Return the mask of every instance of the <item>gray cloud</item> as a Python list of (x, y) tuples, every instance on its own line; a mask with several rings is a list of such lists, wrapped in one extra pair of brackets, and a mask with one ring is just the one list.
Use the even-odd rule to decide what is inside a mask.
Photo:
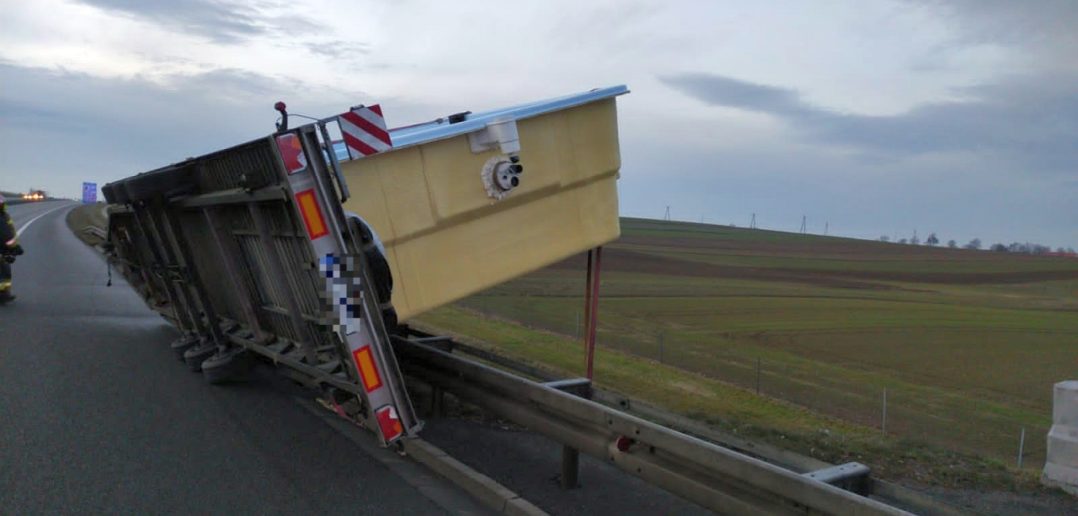
[(213, 0), (79, 0), (84, 4), (150, 21), (177, 31), (194, 33), (218, 43), (235, 43), (255, 36), (276, 33), (285, 25), (307, 31), (320, 28), (318, 24), (303, 16), (290, 16), (285, 20), (277, 16), (267, 16), (256, 8), (236, 3)]
[(1074, 29), (1078, 24), (1078, 11), (1073, 0), (1039, 0), (1035, 2), (1017, 2), (1010, 0), (905, 0), (910, 4), (928, 8), (961, 32), (958, 42), (971, 43), (1000, 43), (1016, 45), (1030, 45), (1073, 46), (1078, 43), (1078, 34)]
[(666, 84), (706, 103), (774, 114), (784, 116), (809, 116), (816, 110), (801, 100), (800, 96), (795, 90), (753, 83), (722, 76), (702, 73), (689, 73), (679, 75), (659, 78)]
[(945, 23), (951, 33), (932, 55), (923, 57), (911, 68), (915, 71), (935, 70), (951, 68), (962, 59), (962, 51), (974, 47), (1004, 48), (1026, 68), (1048, 71), (1078, 72), (1078, 60), (1073, 59), (1078, 52), (1078, 5), (1072, 0), (1039, 0), (1035, 2), (1026, 2), (1006, 0), (906, 0), (907, 5), (929, 11), (932, 17)]
[[(60, 194), (75, 195), (81, 181), (106, 182), (273, 133), (277, 114), (272, 108), (276, 100), (284, 100), (292, 112), (322, 117), (344, 111), (348, 106), (370, 101), (372, 97), (364, 92), (306, 83), (293, 77), (284, 79), (243, 70), (220, 68), (192, 74), (177, 74), (152, 80), (143, 77), (107, 78), (69, 71), (21, 66), (0, 61), (0, 142), (0, 188), (19, 190), (35, 186)], [(382, 98), (378, 101), (394, 106), (387, 114), (393, 124), (409, 123), (443, 114), (444, 107), (423, 106), (403, 100)]]
[(1078, 89), (1071, 78), (1020, 80), (965, 89), (968, 100), (924, 104), (898, 115), (876, 116), (842, 113), (811, 105), (796, 90), (753, 83), (706, 73), (686, 73), (659, 78), (667, 85), (706, 104), (769, 114), (785, 120), (812, 141), (897, 157), (940, 152), (975, 152), (991, 154), (1033, 167), (1029, 172), (1073, 172), (1078, 157)]
[(83, 74), (0, 63), (0, 117), (0, 177), (7, 187), (25, 188), (30, 185), (8, 183), (32, 180), (37, 186), (60, 193), (70, 193), (77, 183), (86, 179), (104, 182), (265, 135), (274, 131), (273, 102), (282, 99), (303, 110), (315, 113), (332, 113), (347, 104), (338, 92), (241, 70), (219, 69), (191, 75), (174, 75), (162, 82), (139, 78), (102, 78)]
[(371, 53), (370, 45), (362, 42), (358, 42), (338, 40), (324, 40), (322, 41), (314, 41), (302, 43), (301, 46), (313, 54), (335, 59), (353, 60), (358, 56), (365, 56)]
[(377, 69), (384, 69), (401, 66), (398, 64), (390, 65), (386, 63), (375, 64), (371, 55), (371, 47), (368, 43), (356, 41), (348, 41), (337, 39), (320, 39), (308, 41), (301, 41), (293, 44), (311, 53), (309, 54), (331, 61), (336, 69), (344, 69), (355, 71)]

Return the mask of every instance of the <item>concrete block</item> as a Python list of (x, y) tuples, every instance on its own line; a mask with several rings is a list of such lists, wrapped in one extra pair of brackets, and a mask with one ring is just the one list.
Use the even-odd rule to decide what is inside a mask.
[(1072, 494), (1078, 495), (1078, 381), (1057, 382), (1054, 387), (1053, 406), (1053, 425), (1048, 435), (1047, 458), (1042, 477), (1042, 484), (1059, 487)]

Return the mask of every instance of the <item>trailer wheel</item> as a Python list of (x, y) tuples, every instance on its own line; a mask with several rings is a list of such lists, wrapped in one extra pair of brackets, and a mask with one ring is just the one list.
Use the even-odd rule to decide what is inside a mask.
[(190, 348), (184, 353), (183, 358), (185, 362), (192, 372), (197, 372), (201, 371), (202, 363), (216, 353), (217, 349), (216, 345), (207, 341), (203, 341), (200, 345)]
[[(173, 341), (170, 345), (170, 349), (177, 355), (177, 358), (183, 360), (186, 351), (199, 344), (200, 338), (196, 335), (187, 335)], [(168, 319), (162, 314), (162, 318)]]
[(252, 365), (250, 355), (242, 348), (236, 347), (222, 353), (217, 353), (204, 361), (201, 366), (204, 379), (210, 384), (217, 385), (238, 380), (249, 370)]

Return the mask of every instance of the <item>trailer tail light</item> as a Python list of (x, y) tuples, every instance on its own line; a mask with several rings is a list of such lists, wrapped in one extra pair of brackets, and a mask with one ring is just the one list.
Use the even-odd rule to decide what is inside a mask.
[(383, 386), (383, 384), (374, 361), (371, 348), (368, 344), (352, 352), (353, 357), (362, 382), (367, 392), (371, 392)]
[(313, 241), (328, 234), (327, 227), (321, 210), (315, 197), (313, 189), (309, 189), (295, 194), (296, 202), (305, 224), (309, 237)]
[(403, 428), (396, 410), (392, 405), (386, 405), (376, 411), (376, 417), (384, 439), (387, 443), (400, 437), (403, 433)]

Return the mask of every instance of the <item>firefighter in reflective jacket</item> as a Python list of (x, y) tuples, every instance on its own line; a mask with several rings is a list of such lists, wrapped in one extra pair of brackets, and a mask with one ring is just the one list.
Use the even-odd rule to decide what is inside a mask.
[(12, 279), (11, 266), (17, 256), (23, 252), (17, 241), (17, 236), (13, 221), (7, 211), (7, 206), (4, 198), (0, 194), (0, 303), (13, 300), (15, 296), (11, 292)]

